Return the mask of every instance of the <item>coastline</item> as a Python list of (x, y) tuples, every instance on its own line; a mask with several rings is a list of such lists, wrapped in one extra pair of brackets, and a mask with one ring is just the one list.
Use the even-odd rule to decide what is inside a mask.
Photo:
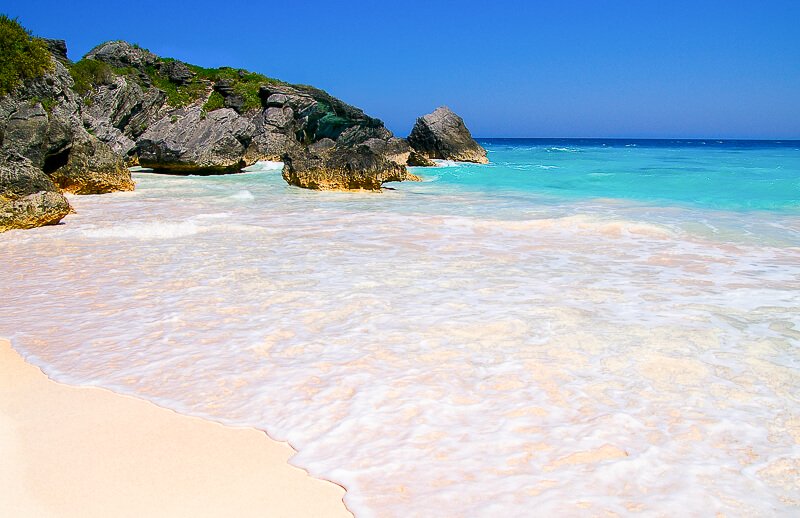
[(99, 388), (66, 386), (49, 379), (40, 369), (26, 362), (5, 339), (0, 339), (0, 459), (0, 516), (144, 516), (148, 515), (235, 516), (352, 516), (343, 505), (344, 489), (332, 483), (312, 478), (306, 472), (287, 463), (294, 452), (288, 444), (271, 440), (265, 433), (251, 428), (234, 428), (197, 418), (181, 415), (148, 402)]

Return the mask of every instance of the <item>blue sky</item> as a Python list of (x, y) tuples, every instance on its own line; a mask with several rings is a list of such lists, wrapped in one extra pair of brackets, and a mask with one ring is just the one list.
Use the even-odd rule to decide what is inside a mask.
[(800, 138), (800, 1), (683, 1), (629, 0), (494, 2), (461, 1), (347, 2), (286, 0), (279, 2), (210, 1), (160, 2), (0, 0), (0, 11), (17, 18), (37, 35), (67, 40), (71, 59), (77, 59), (98, 43), (112, 39), (128, 39), (161, 54), (208, 67), (225, 65), (246, 68), (291, 82), (313, 84), (381, 119), (398, 135), (406, 136), (416, 117), (445, 103), (463, 116), (474, 135), (520, 137), (645, 137)]

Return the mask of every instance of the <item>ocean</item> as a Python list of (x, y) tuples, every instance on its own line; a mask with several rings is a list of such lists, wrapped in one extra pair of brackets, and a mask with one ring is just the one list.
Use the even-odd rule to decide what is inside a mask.
[(604, 514), (655, 516), (797, 516), (800, 504), (800, 142), (648, 140), (487, 139), (489, 166), (441, 162), (437, 168), (415, 169), (424, 182), (392, 184), (382, 193), (311, 192), (286, 185), (276, 164), (263, 163), (238, 176), (184, 177), (135, 172), (135, 192), (69, 198), (76, 211), (57, 226), (0, 235), (0, 335), (54, 379), (72, 384), (100, 386), (223, 423), (256, 427), (299, 450), (290, 462), (347, 488), (346, 505), (358, 516), (594, 516)]

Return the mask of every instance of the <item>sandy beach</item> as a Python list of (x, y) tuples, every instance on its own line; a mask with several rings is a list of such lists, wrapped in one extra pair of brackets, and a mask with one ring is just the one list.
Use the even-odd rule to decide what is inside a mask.
[(256, 429), (228, 427), (196, 418), (186, 417), (144, 401), (96, 388), (71, 387), (52, 381), (13, 350), (8, 341), (0, 340), (0, 511), (0, 516), (106, 517), (111, 516), (327, 516), (351, 516), (341, 501), (345, 491), (335, 484), (310, 477), (305, 471), (286, 464), (293, 451), (287, 444), (274, 441)]

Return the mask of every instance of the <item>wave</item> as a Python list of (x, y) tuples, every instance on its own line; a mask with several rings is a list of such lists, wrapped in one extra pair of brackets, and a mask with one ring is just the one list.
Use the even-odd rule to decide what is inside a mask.
[(580, 152), (580, 150), (575, 148), (559, 147), (549, 147), (544, 149), (546, 150), (544, 151), (551, 152), (566, 152), (575, 153)]
[(283, 162), (273, 161), (257, 161), (257, 162), (241, 170), (244, 172), (263, 172), (278, 171), (282, 171), (284, 164)]
[(437, 165), (434, 167), (457, 167), (464, 164), (463, 162), (459, 162), (451, 160), (433, 159), (433, 162)]

